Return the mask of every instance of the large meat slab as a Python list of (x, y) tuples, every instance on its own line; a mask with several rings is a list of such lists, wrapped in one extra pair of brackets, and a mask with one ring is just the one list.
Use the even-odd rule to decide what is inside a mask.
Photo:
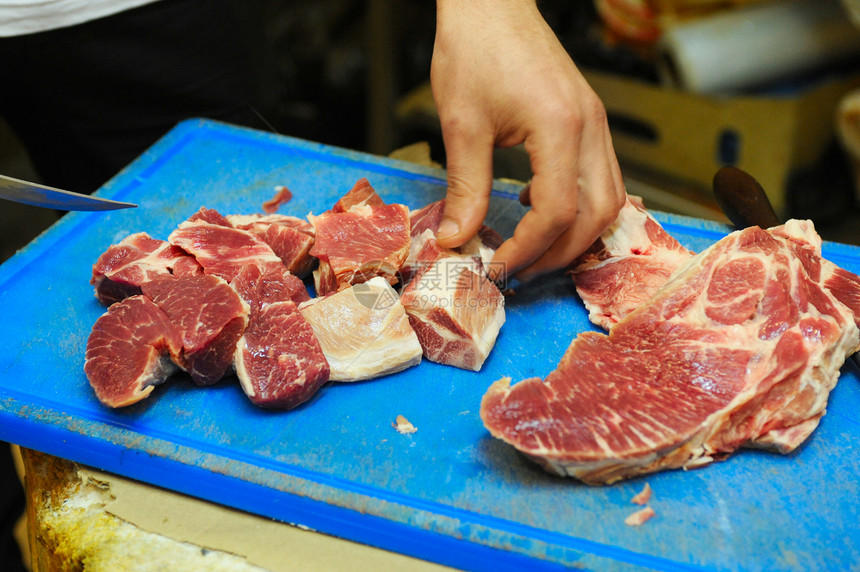
[(821, 242), (810, 221), (792, 221), (769, 232), (755, 227), (733, 233), (685, 264), (655, 296), (614, 325), (609, 335), (585, 331), (572, 342), (558, 366), (546, 379), (532, 378), (511, 386), (509, 378), (493, 384), (482, 399), (481, 418), (493, 435), (509, 443), (552, 472), (576, 477), (594, 485), (663, 469), (697, 467), (725, 457), (741, 446), (765, 446), (785, 453), (797, 447), (818, 425), (845, 358), (860, 347), (860, 335), (853, 310), (840, 301), (856, 302), (860, 287), (856, 277), (820, 257)]

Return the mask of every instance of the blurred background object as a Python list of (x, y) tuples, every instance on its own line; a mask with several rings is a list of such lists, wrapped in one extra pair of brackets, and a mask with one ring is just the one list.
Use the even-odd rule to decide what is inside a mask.
[(860, 55), (860, 30), (853, 25), (838, 0), (792, 0), (784, 2), (761, 3), (751, 7), (722, 11), (708, 16), (677, 23), (665, 29), (656, 47), (658, 70), (662, 83), (698, 93), (729, 94), (762, 87), (789, 80), (803, 80), (805, 75), (833, 68)]

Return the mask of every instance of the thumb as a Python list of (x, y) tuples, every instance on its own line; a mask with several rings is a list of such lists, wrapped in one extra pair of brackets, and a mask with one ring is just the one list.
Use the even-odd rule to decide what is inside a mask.
[(437, 239), (441, 247), (450, 248), (458, 247), (476, 235), (486, 216), (488, 210), (490, 193), (492, 188), (492, 142), (484, 146), (475, 145), (470, 149), (458, 149), (454, 144), (448, 150), (447, 192), (443, 218), (437, 232)]

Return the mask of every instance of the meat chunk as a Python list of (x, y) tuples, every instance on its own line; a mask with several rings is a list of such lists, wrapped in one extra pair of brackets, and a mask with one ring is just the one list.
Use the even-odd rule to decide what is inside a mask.
[(422, 348), (395, 290), (382, 277), (375, 277), (368, 281), (300, 306), (301, 313), (311, 325), (320, 343), (331, 368), (330, 379), (336, 381), (353, 381), (366, 380), (400, 371), (419, 363), (422, 355)]
[(316, 259), (309, 253), (314, 242), (314, 229), (307, 221), (287, 215), (267, 214), (269, 215), (230, 215), (225, 218), (236, 228), (248, 231), (267, 244), (280, 259), (291, 273), (301, 278), (309, 276), (316, 263)]
[(354, 189), (339, 201), (332, 210), (310, 218), (315, 230), (315, 242), (310, 253), (319, 260), (318, 268), (313, 274), (318, 296), (347, 288), (354, 284), (362, 283), (376, 276), (384, 277), (392, 285), (399, 281), (397, 274), (408, 254), (410, 242), (409, 209), (403, 204), (380, 204), (381, 200), (369, 185), (358, 190)]
[(481, 265), (471, 257), (443, 253), (436, 261), (420, 270), (418, 274), (401, 293), (401, 301), (421, 344), (425, 358), (435, 362), (479, 372), (494, 345), (499, 332), (505, 320), (504, 299), (500, 291), (483, 273)]
[(112, 245), (101, 255), (93, 266), (91, 283), (95, 288), (96, 297), (104, 304), (110, 304), (141, 293), (141, 284), (160, 275), (174, 274), (180, 277), (202, 273), (202, 269), (195, 259), (181, 249), (162, 240), (155, 239), (146, 233), (141, 232), (129, 235), (117, 244)]
[(659, 223), (647, 211), (638, 197), (630, 196), (613, 224), (609, 226), (593, 245), (571, 265), (571, 272), (578, 293), (588, 310), (591, 321), (607, 330), (647, 300), (666, 283), (671, 275), (694, 255), (665, 231)]
[[(255, 405), (268, 408), (291, 409), (308, 400), (328, 381), (330, 368), (312, 328), (297, 309), (294, 290), (283, 275), (265, 274), (255, 265), (245, 266), (231, 284), (250, 308), (249, 324), (237, 344), (234, 366), (244, 392)], [(303, 295), (307, 298), (303, 285), (299, 282)], [(298, 280), (287, 272), (287, 278)]]
[(368, 207), (383, 206), (384, 202), (366, 178), (361, 178), (356, 183), (351, 190), (335, 203), (330, 211), (340, 213), (347, 212), (354, 207), (370, 206)]
[(503, 296), (496, 286), (486, 278), (486, 272), (496, 248), (502, 243), (501, 235), (484, 225), (477, 235), (457, 249), (442, 248), (437, 242), (436, 235), (444, 209), (444, 199), (411, 212), (412, 238), (408, 259), (401, 268), (401, 279), (408, 284), (402, 290), (401, 299), (427, 358), (436, 362), (476, 371), (480, 370), (491, 350), (505, 320)]
[(309, 293), (301, 280), (282, 268), (272, 266), (261, 268), (252, 264), (243, 266), (230, 284), (243, 300), (253, 309), (269, 303), (284, 301), (291, 301), (298, 305), (310, 299)]
[(484, 274), (489, 268), (493, 255), (503, 241), (500, 234), (486, 225), (482, 225), (477, 234), (461, 246), (454, 249), (442, 249), (436, 242), (436, 235), (443, 216), (445, 200), (443, 199), (429, 204), (424, 207), (410, 211), (411, 241), (409, 253), (406, 260), (400, 270), (401, 282), (406, 285), (415, 275), (421, 267), (430, 265), (446, 252), (450, 254), (463, 255), (474, 258), (483, 268)]
[(112, 305), (95, 323), (87, 342), (84, 369), (88, 380), (100, 402), (110, 407), (124, 407), (146, 398), (153, 390), (155, 386), (165, 381), (177, 368), (170, 357), (178, 355), (181, 349), (181, 335), (163, 311), (149, 299), (137, 294)]
[(284, 409), (291, 409), (305, 402), (319, 390), (329, 379), (329, 366), (312, 329), (291, 300), (267, 304), (253, 314), (236, 352), (235, 369), (243, 390), (252, 402), (261, 407)]
[(156, 303), (180, 332), (182, 341), (182, 350), (176, 359), (178, 365), (188, 372), (196, 384), (203, 386), (215, 384), (225, 375), (232, 364), (237, 342), (245, 329), (248, 321), (249, 307), (224, 280), (212, 275), (199, 275), (188, 277), (161, 276), (142, 285), (143, 294)]
[(573, 341), (558, 366), (545, 380), (529, 379), (511, 386), (509, 378), (495, 382), (482, 399), (481, 418), (491, 434), (509, 443), (551, 471), (597, 485), (663, 469), (700, 466), (729, 455), (741, 446), (768, 446), (785, 453), (804, 440), (816, 427), (846, 356), (858, 349), (860, 337), (854, 313), (839, 300), (855, 298), (859, 282), (820, 257), (820, 239), (809, 221), (792, 221), (769, 232), (755, 227), (732, 233), (681, 267), (667, 284), (643, 305), (617, 322), (608, 335), (585, 331)]
[(212, 209), (202, 208), (186, 221), (182, 222), (168, 237), (168, 241), (194, 256), (206, 274), (218, 276), (230, 282), (245, 265), (252, 264), (264, 269), (268, 267), (280, 268), (284, 267), (283, 263), (268, 244), (250, 232), (236, 228), (224, 217)]

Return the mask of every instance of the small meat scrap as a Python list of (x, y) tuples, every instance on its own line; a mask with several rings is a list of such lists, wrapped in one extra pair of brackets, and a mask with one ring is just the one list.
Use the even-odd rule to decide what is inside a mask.
[(647, 506), (629, 515), (624, 521), (627, 526), (640, 526), (655, 516), (656, 516), (656, 512), (649, 506)]
[(128, 236), (118, 243), (110, 246), (98, 259), (94, 265), (90, 282), (95, 288), (96, 297), (104, 304), (109, 305), (131, 296), (141, 294), (141, 284), (158, 276), (171, 274), (182, 276), (201, 274), (203, 270), (196, 260), (181, 249), (165, 241), (153, 238), (146, 233), (140, 232)]
[(330, 380), (346, 382), (366, 380), (394, 373), (418, 364), (422, 356), (422, 348), (395, 290), (381, 277), (376, 277), (364, 283), (352, 286), (348, 289), (303, 303), (299, 309), (313, 329), (331, 368)]
[(652, 496), (652, 490), (649, 484), (646, 482), (642, 490), (634, 496), (631, 500), (634, 504), (643, 505), (647, 505), (650, 500)]
[(319, 260), (319, 267), (313, 272), (316, 291), (320, 296), (348, 288), (354, 284), (362, 283), (376, 276), (381, 276), (393, 285), (399, 281), (398, 272), (408, 255), (410, 246), (410, 231), (409, 208), (401, 204), (384, 204), (367, 182), (363, 179), (329, 211), (309, 218), (315, 229), (315, 242), (310, 253)]
[(415, 433), (418, 429), (402, 415), (397, 415), (395, 422), (391, 424), (399, 433), (404, 434), (408, 434)]
[(285, 186), (275, 186), (275, 194), (273, 198), (266, 201), (262, 204), (263, 211), (268, 214), (275, 213), (281, 205), (289, 202), (292, 198), (292, 192)]

